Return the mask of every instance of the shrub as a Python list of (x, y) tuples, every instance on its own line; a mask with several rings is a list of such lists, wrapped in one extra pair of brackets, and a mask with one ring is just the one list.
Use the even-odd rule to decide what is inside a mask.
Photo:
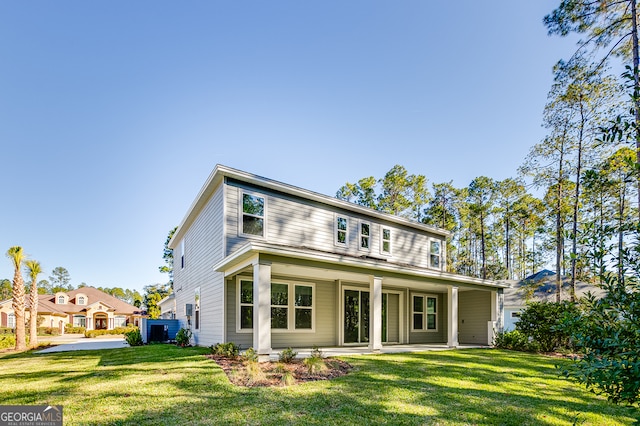
[(55, 327), (38, 327), (37, 329), (38, 335), (51, 335), (55, 336), (59, 335), (59, 329)]
[(73, 324), (67, 324), (65, 327), (65, 333), (68, 334), (84, 334), (86, 331), (86, 327), (76, 326), (71, 325)]
[(324, 356), (324, 355), (321, 349), (316, 345), (314, 345), (310, 354), (312, 356), (310, 357), (323, 358)]
[(0, 334), (14, 334), (14, 329), (9, 327), (0, 327)]
[(573, 330), (565, 323), (565, 318), (574, 318), (579, 316), (579, 310), (575, 305), (567, 301), (558, 303), (556, 302), (533, 302), (528, 305), (525, 310), (521, 312), (520, 320), (516, 324), (516, 329), (539, 345), (541, 351), (546, 352), (550, 352), (562, 348), (571, 349), (573, 346), (571, 337)]
[(192, 334), (191, 330), (183, 328), (182, 328), (177, 332), (176, 337), (176, 344), (181, 347), (185, 347), (190, 345), (190, 341), (192, 336)]
[(138, 328), (136, 328), (132, 330), (125, 333), (125, 338), (127, 342), (130, 346), (141, 346), (144, 344), (143, 343), (140, 331)]
[(254, 348), (250, 347), (250, 348), (246, 350), (244, 354), (242, 356), (244, 360), (250, 363), (256, 363), (258, 360), (258, 354), (255, 350)]
[(520, 351), (536, 352), (538, 347), (534, 342), (529, 342), (529, 338), (524, 334), (517, 330), (514, 330), (496, 334), (494, 341), (494, 345), (496, 348)]
[(16, 342), (15, 341), (15, 336), (13, 335), (8, 334), (4, 335), (0, 335), (0, 349), (4, 349), (11, 348), (15, 347)]
[(309, 373), (313, 374), (314, 373), (324, 371), (328, 369), (322, 357), (312, 356), (303, 360), (303, 364), (307, 367)]
[(291, 363), (296, 357), (298, 353), (294, 351), (290, 347), (286, 349), (285, 349), (279, 353), (279, 361), (285, 363)]
[(222, 356), (229, 358), (237, 358), (240, 350), (240, 346), (232, 342), (226, 343), (218, 343), (210, 347), (212, 354)]
[(118, 327), (111, 330), (106, 330), (102, 329), (98, 330), (89, 330), (85, 331), (85, 337), (92, 338), (103, 335), (124, 335), (128, 332), (135, 330), (140, 330), (135, 326), (131, 326), (127, 327)]

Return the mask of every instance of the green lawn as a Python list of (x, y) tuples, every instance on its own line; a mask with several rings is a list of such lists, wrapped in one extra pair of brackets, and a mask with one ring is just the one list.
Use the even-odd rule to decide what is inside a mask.
[(0, 405), (53, 404), (64, 406), (65, 425), (125, 425), (264, 424), (362, 424), (484, 424), (527, 425), (583, 424), (598, 425), (633, 424), (637, 413), (634, 409), (616, 406), (559, 377), (553, 364), (561, 361), (547, 357), (495, 350), (465, 350), (408, 354), (343, 357), (356, 368), (347, 376), (330, 381), (309, 383), (283, 388), (241, 388), (231, 385), (222, 371), (214, 362), (202, 356), (208, 350), (203, 348), (180, 348), (168, 345), (153, 345), (141, 347), (38, 355), (33, 353), (0, 355)]

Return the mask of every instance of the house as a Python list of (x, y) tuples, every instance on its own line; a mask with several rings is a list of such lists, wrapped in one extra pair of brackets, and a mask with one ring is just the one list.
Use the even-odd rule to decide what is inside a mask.
[[(97, 329), (111, 329), (129, 324), (138, 325), (143, 313), (140, 309), (93, 287), (83, 287), (69, 292), (58, 292), (53, 295), (45, 294), (38, 296), (38, 315), (41, 319), (39, 326), (44, 327), (58, 328), (59, 332), (63, 333), (67, 324), (79, 327), (84, 327), (88, 330)], [(15, 318), (11, 300), (0, 302), (0, 326), (5, 327), (15, 328)], [(26, 303), (26, 319), (29, 319), (30, 309), (28, 294), (25, 299)]]
[(217, 165), (196, 197), (169, 244), (175, 254), (173, 271), (176, 314), (182, 326), (192, 330), (194, 343), (200, 346), (232, 341), (245, 348), (253, 347), (263, 359), (274, 348), (324, 346), (366, 346), (373, 351), (379, 351), (383, 345), (440, 343), (455, 347), (461, 344), (491, 344), (494, 330), (501, 330), (503, 283), (446, 273), (446, 231), (221, 165)]
[(172, 293), (167, 296), (159, 301), (157, 304), (161, 311), (160, 318), (163, 319), (176, 319), (176, 308), (175, 295), (176, 294)]
[[(512, 281), (509, 288), (504, 289), (504, 331), (510, 331), (515, 329), (515, 325), (519, 320), (520, 314), (526, 307), (528, 301), (545, 302), (556, 302), (556, 296), (557, 287), (556, 278), (556, 273), (550, 270), (544, 269), (519, 281)], [(578, 281), (575, 289), (577, 298), (584, 296), (589, 292), (600, 298), (604, 293), (603, 290), (594, 285)], [(570, 278), (562, 276), (561, 300), (570, 300)]]

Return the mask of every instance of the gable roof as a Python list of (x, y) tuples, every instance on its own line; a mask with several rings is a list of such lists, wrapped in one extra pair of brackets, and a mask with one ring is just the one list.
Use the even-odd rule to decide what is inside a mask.
[[(557, 285), (555, 272), (546, 269), (533, 274), (522, 280), (512, 283), (511, 287), (504, 290), (504, 306), (524, 306), (527, 302), (527, 293), (532, 292), (530, 300), (535, 301), (545, 301), (550, 302), (556, 300)], [(597, 297), (602, 297), (604, 293), (602, 289), (595, 285), (578, 281), (575, 289), (577, 298), (583, 297), (590, 292)], [(567, 276), (562, 276), (561, 295), (561, 300), (570, 300), (570, 280)]]
[[(74, 303), (61, 304), (57, 304), (55, 299), (57, 295), (45, 294), (38, 296), (38, 312), (48, 312), (60, 314), (79, 313), (85, 311), (87, 307), (99, 302), (112, 308), (115, 312), (129, 315), (141, 313), (141, 309), (99, 290), (93, 287), (82, 287), (82, 288), (63, 293), (69, 296), (69, 302), (74, 301), (77, 294), (83, 294), (87, 296), (88, 300), (88, 304), (82, 305), (78, 305)], [(27, 308), (30, 308), (29, 299), (27, 296), (26, 301)]]
[(226, 177), (297, 197), (346, 210), (371, 217), (439, 235), (446, 237), (450, 235), (449, 231), (406, 219), (402, 217), (382, 212), (332, 197), (256, 175), (228, 167), (223, 165), (217, 164), (193, 202), (168, 245), (172, 249), (176, 248), (176, 243), (182, 239), (186, 231), (193, 222), (217, 187), (223, 182)]

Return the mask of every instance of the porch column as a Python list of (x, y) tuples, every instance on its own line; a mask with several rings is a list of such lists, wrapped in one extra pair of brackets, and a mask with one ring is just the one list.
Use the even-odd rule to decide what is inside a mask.
[(447, 345), (450, 347), (456, 347), (459, 345), (458, 338), (458, 287), (454, 286), (449, 286), (447, 289), (447, 334), (448, 332), (447, 341)]
[(370, 316), (369, 320), (370, 330), (369, 349), (372, 351), (379, 352), (382, 348), (382, 277), (371, 276), (370, 279)]
[(253, 295), (254, 299), (253, 316), (253, 348), (257, 353), (260, 361), (268, 361), (271, 351), (271, 329), (270, 325), (271, 319), (271, 262), (257, 261), (253, 266)]
[(494, 339), (496, 333), (500, 333), (504, 331), (504, 321), (503, 317), (504, 313), (504, 298), (503, 289), (499, 289), (496, 291), (491, 291), (491, 320), (489, 324), (488, 335), (488, 343), (489, 345), (493, 344)]

